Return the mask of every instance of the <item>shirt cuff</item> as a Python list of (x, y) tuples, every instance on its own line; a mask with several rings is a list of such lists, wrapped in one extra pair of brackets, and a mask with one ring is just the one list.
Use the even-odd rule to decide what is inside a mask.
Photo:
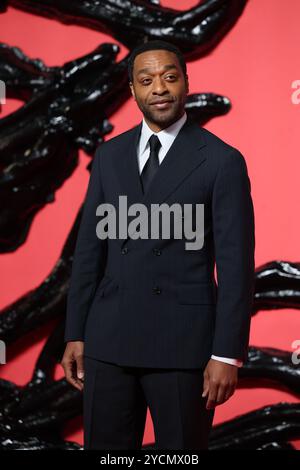
[(227, 363), (231, 365), (234, 365), (238, 367), (242, 367), (243, 365), (243, 361), (236, 359), (211, 355), (211, 358), (223, 362)]

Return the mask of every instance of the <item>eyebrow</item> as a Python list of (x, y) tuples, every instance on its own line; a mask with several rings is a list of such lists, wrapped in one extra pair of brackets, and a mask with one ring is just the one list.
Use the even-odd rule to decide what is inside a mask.
[[(177, 68), (175, 64), (167, 64), (163, 67), (164, 71), (172, 69), (176, 69), (177, 71)], [(144, 69), (140, 69), (137, 73), (137, 75), (144, 73), (149, 73), (151, 74), (150, 70), (152, 69), (146, 68), (142, 68)]]

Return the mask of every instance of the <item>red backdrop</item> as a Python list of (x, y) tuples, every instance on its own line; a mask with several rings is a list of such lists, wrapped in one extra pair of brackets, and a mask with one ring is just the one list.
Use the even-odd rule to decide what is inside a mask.
[[(250, 0), (243, 14), (233, 29), (209, 56), (187, 64), (190, 84), (190, 93), (213, 92), (228, 96), (232, 102), (232, 109), (228, 115), (214, 119), (205, 126), (229, 143), (237, 147), (245, 156), (251, 181), (256, 223), (256, 267), (273, 259), (299, 262), (299, 241), (300, 221), (298, 216), (300, 163), (298, 154), (300, 105), (292, 102), (292, 82), (300, 78), (300, 57), (297, 49), (300, 41), (300, 2), (296, 0)], [(26, 243), (15, 252), (0, 257), (1, 287), (0, 308), (4, 307), (41, 283), (50, 272), (58, 258), (85, 194), (89, 176), (86, 167), (90, 159), (81, 151), (79, 167), (56, 193), (55, 202), (49, 204), (35, 217)], [(126, 55), (127, 49), (110, 36), (75, 26), (68, 26), (9, 8), (7, 13), (0, 15), (0, 41), (21, 48), (30, 58), (40, 58), (49, 66), (59, 65), (89, 52), (104, 41), (118, 43), (121, 48), (118, 60)], [(300, 311), (286, 310), (262, 311), (253, 318), (251, 332), (251, 345), (274, 347), (292, 351), (292, 342), (300, 337)], [(50, 331), (49, 325), (43, 329), (43, 340), (40, 333), (7, 349), (7, 365), (0, 367), (1, 376), (22, 385), (30, 379), (35, 361)], [(214, 423), (218, 423), (267, 404), (274, 404), (280, 401), (297, 402), (298, 398), (290, 394), (270, 388), (239, 389), (229, 401), (217, 408)], [(115, 127), (108, 139), (137, 124), (143, 117), (131, 98), (110, 120)], [(82, 443), (81, 420), (75, 420), (65, 429), (65, 438)], [(3, 107), (0, 117), (6, 116), (22, 104), (14, 100), (9, 100)], [(151, 418), (148, 412), (144, 444), (154, 440)], [(183, 1), (163, 0), (161, 5), (182, 9)], [(198, 1), (185, 0), (184, 9), (194, 6)], [(62, 368), (57, 366), (56, 378), (62, 377)], [(295, 444), (300, 448), (300, 440)]]

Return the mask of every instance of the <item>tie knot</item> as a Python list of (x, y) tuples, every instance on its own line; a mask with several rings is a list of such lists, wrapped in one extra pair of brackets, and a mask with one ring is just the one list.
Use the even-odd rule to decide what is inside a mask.
[(150, 152), (154, 152), (152, 151), (158, 152), (159, 149), (161, 145), (161, 143), (158, 137), (154, 134), (153, 133), (149, 139), (150, 148)]

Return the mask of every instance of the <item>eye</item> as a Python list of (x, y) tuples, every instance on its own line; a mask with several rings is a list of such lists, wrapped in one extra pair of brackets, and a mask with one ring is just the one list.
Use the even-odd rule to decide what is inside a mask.
[(148, 77), (148, 79), (144, 79), (140, 82), (144, 85), (146, 85), (148, 84), (144, 82), (146, 82), (150, 83), (148, 82), (151, 81)]
[(176, 76), (174, 75), (169, 75), (165, 78), (176, 79)]

